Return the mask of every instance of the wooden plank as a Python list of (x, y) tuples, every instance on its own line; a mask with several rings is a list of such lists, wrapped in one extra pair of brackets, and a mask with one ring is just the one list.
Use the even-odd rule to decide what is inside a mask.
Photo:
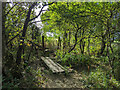
[(57, 72), (64, 72), (64, 70), (56, 64), (48, 57), (45, 57), (50, 60), (51, 64), (52, 63), (54, 67), (57, 67), (55, 68), (59, 71)]
[(73, 72), (73, 69), (67, 69), (63, 67), (58, 63), (55, 63), (62, 68), (64, 70), (68, 72), (68, 73)]
[(52, 71), (53, 73), (57, 71), (56, 70), (45, 57), (41, 57), (41, 58), (45, 63)]
[(41, 58), (50, 69), (53, 73), (64, 72), (64, 70), (59, 66), (55, 63), (48, 57), (41, 57)]
[[(50, 58), (46, 57), (47, 63), (50, 63), (49, 65), (47, 64), (53, 72), (59, 73), (58, 72), (63, 72), (64, 70), (59, 67)], [(50, 64), (52, 64), (50, 65)]]
[(58, 72), (64, 72), (64, 70), (56, 64), (48, 57), (46, 57), (57, 70), (55, 71)]

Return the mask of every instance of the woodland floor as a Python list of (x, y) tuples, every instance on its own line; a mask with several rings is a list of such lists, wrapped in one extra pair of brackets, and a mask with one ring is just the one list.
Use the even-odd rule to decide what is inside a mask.
[(37, 70), (39, 67), (41, 70), (42, 73), (43, 71), (43, 75), (41, 76), (45, 77), (46, 81), (45, 79), (46, 83), (45, 81), (43, 85), (42, 86), (42, 87), (47, 88), (83, 88), (84, 86), (83, 84), (82, 86), (82, 81), (83, 79), (81, 75), (82, 71), (81, 73), (81, 70), (77, 69), (79, 70), (74, 70), (74, 72), (68, 74), (62, 73), (54, 74), (47, 68), (43, 67), (43, 65), (40, 65), (40, 60), (35, 61), (32, 65), (33, 68)]
[(76, 72), (73, 73), (66, 76), (63, 74), (46, 74), (46, 77), (48, 80), (46, 84), (46, 87), (49, 88), (82, 88), (82, 86), (83, 86), (81, 82), (82, 78), (80, 73)]

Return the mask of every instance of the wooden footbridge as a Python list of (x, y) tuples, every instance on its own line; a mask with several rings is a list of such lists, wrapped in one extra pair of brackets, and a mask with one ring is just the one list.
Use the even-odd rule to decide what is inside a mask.
[(56, 63), (48, 57), (41, 57), (42, 60), (49, 69), (54, 73), (62, 73), (66, 71), (68, 72), (72, 72), (72, 69), (67, 69), (62, 66), (58, 63)]

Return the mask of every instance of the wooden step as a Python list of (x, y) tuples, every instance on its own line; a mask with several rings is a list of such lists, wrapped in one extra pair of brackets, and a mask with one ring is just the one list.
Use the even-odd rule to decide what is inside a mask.
[(60, 73), (65, 72), (64, 67), (63, 67), (59, 64), (54, 62), (48, 57), (41, 57), (41, 58), (47, 66), (47, 68), (48, 66), (50, 70), (54, 73)]

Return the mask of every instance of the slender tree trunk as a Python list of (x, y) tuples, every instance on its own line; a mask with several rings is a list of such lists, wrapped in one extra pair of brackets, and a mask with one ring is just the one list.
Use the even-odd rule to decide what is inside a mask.
[(71, 31), (69, 31), (69, 38), (68, 45), (70, 49), (70, 43), (71, 35)]
[[(107, 23), (107, 31), (108, 39), (107, 50), (107, 54), (109, 61), (109, 63), (112, 69), (112, 73), (114, 76), (115, 78), (114, 67), (114, 62), (115, 58), (113, 54), (113, 50), (111, 46), (111, 41), (110, 34), (111, 36), (110, 31), (110, 25), (109, 27), (110, 23), (109, 24), (110, 20), (108, 18)], [(110, 55), (110, 51), (109, 48), (111, 48), (112, 53)]]
[(24, 40), (26, 33), (28, 25), (30, 18), (30, 16), (32, 9), (35, 5), (35, 3), (33, 3), (31, 7), (30, 7), (28, 12), (27, 15), (24, 25), (21, 39), (19, 40), (23, 40), (19, 43), (21, 43), (18, 48), (16, 62), (18, 66), (21, 62), (21, 57), (23, 48)]
[(77, 42), (77, 38), (78, 30), (79, 30), (78, 28), (75, 34), (75, 42), (74, 46), (67, 52), (70, 53), (73, 49), (74, 51), (75, 46), (76, 48)]
[(31, 49), (28, 56), (28, 60), (27, 60), (29, 63), (29, 60), (31, 53), (33, 50), (33, 45), (32, 43)]
[(112, 47), (111, 44), (111, 40), (110, 42), (110, 46), (112, 53), (114, 52)]
[(80, 49), (82, 54), (84, 54), (84, 51), (85, 43), (82, 39), (80, 42)]
[(59, 36), (58, 39), (58, 44), (57, 49), (60, 49), (60, 45), (61, 41)]
[(23, 48), (24, 43), (24, 39), (26, 34), (27, 29), (30, 18), (30, 16), (32, 9), (35, 5), (35, 3), (33, 3), (29, 9), (29, 10), (26, 17), (23, 29), (22, 33), (22, 37), (19, 39), (23, 41), (20, 42), (20, 44), (18, 48), (16, 60), (17, 67), (16, 65), (15, 69), (15, 73), (14, 73), (16, 78), (21, 78), (21, 76), (22, 76), (20, 67), (21, 61), (22, 51), (24, 47)]
[(61, 48), (61, 38), (59, 44), (60, 46), (60, 50)]
[(67, 35), (66, 30), (65, 30), (63, 38), (63, 51), (65, 49), (66, 45), (66, 41)]
[[(112, 68), (112, 73), (115, 77), (114, 70), (114, 59), (116, 58), (110, 58), (109, 47), (108, 43), (107, 46), (107, 55), (109, 62), (110, 67)], [(113, 57), (114, 57), (114, 56), (113, 55)]]
[(90, 55), (90, 49), (89, 51), (90, 41), (90, 36), (89, 34), (88, 41), (88, 48), (87, 46), (88, 50), (88, 54)]
[[(81, 39), (80, 42), (80, 49), (82, 54), (84, 54), (84, 50), (85, 44), (84, 39)], [(84, 33), (84, 30), (85, 29), (81, 30), (80, 35), (81, 33), (81, 37), (83, 37)]]
[[(33, 50), (33, 42), (28, 56), (28, 60), (27, 60), (29, 63), (29, 60), (31, 53)], [(34, 29), (33, 31), (34, 28), (32, 26), (32, 41), (34, 38)]]
[(45, 47), (44, 42), (44, 36), (42, 36), (42, 46), (43, 52)]
[(83, 54), (84, 54), (85, 42), (83, 41), (82, 53)]
[(102, 40), (101, 49), (100, 55), (102, 55), (104, 51), (105, 47), (105, 40), (104, 42), (105, 36), (102, 36)]

